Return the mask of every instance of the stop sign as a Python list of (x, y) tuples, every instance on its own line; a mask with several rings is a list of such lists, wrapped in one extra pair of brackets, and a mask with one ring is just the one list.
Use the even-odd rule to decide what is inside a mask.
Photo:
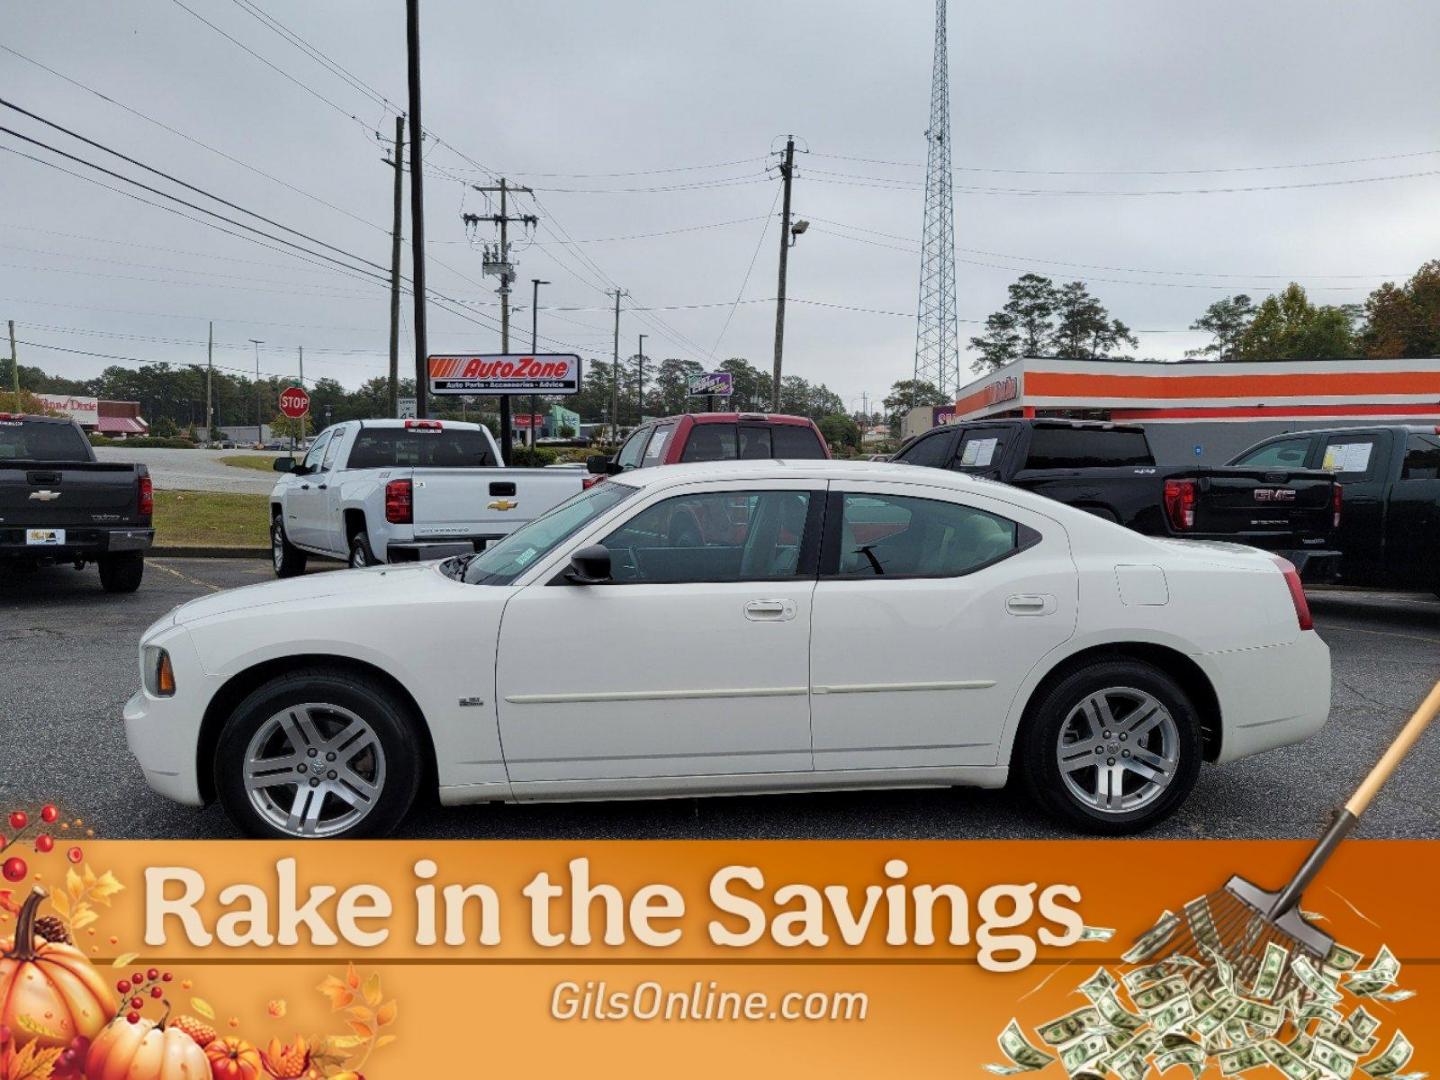
[(303, 387), (291, 386), (282, 391), (279, 397), (279, 406), (282, 413), (289, 418), (298, 419), (308, 414), (310, 407), (310, 395)]

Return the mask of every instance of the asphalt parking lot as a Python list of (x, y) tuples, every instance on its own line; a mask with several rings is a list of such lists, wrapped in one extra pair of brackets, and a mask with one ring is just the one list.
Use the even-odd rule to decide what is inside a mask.
[(241, 492), (255, 494), (269, 494), (275, 485), (275, 473), (226, 465), (221, 459), (226, 457), (247, 456), (274, 458), (278, 453), (241, 449), (221, 450), (110, 446), (96, 448), (96, 454), (100, 461), (136, 462), (147, 466), (156, 490), (171, 490)]
[[(94, 571), (52, 567), (0, 587), (0, 802), (56, 800), (110, 837), (209, 838), (236, 835), (218, 808), (183, 808), (151, 794), (125, 746), (120, 710), (137, 683), (135, 647), (141, 631), (173, 606), (208, 592), (270, 580), (270, 568), (263, 560), (150, 559), (142, 589), (129, 597), (103, 594)], [(1206, 767), (1187, 805), (1151, 835), (1163, 838), (1307, 838), (1316, 836), (1440, 673), (1440, 601), (1425, 595), (1329, 590), (1311, 596), (1318, 629), (1332, 649), (1335, 679), (1332, 718), (1322, 733), (1307, 743), (1220, 767)], [(875, 838), (1040, 838), (1063, 835), (1013, 793), (951, 790), (672, 800), (622, 803), (422, 808), (398, 834), (418, 838)], [(1440, 838), (1440, 812), (1435, 797), (1440, 765), (1439, 729), (1422, 740), (1369, 811), (1359, 835), (1375, 838)]]

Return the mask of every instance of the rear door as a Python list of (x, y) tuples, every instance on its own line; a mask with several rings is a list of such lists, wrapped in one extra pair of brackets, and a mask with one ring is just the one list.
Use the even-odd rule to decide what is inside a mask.
[(1440, 433), (1412, 433), (1408, 437), (1399, 479), (1391, 486), (1387, 516), (1387, 532), (1390, 547), (1386, 554), (1386, 564), (1392, 579), (1398, 583), (1440, 590)]
[(1387, 561), (1386, 550), (1395, 537), (1386, 520), (1385, 512), (1391, 457), (1391, 434), (1382, 430), (1351, 433), (1337, 432), (1321, 437), (1316, 464), (1343, 485), (1343, 504), (1338, 544), (1344, 554), (1341, 569), (1342, 577), (1373, 581), (1383, 575)]

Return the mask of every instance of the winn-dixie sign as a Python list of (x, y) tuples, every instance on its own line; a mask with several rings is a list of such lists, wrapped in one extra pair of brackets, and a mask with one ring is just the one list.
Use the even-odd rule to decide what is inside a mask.
[(569, 395), (579, 392), (581, 376), (581, 358), (573, 354), (494, 354), (466, 355), (437, 355), (428, 357), (428, 375), (430, 392), (435, 395), (500, 395), (523, 394)]

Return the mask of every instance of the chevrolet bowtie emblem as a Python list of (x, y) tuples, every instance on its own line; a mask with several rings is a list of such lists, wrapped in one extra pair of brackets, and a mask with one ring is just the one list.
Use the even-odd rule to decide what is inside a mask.
[(30, 493), (29, 498), (31, 500), (45, 502), (53, 501), (61, 497), (61, 493), (48, 490), (41, 490)]
[(507, 511), (518, 508), (519, 502), (506, 499), (497, 499), (488, 503), (487, 509), (502, 511)]

